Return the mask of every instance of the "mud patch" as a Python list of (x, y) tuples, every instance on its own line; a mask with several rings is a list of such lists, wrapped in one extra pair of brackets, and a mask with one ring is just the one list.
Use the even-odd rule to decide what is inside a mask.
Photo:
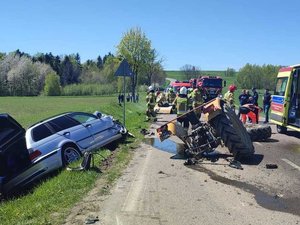
[(242, 181), (234, 180), (220, 176), (212, 171), (205, 168), (199, 165), (195, 165), (191, 166), (188, 166), (189, 168), (208, 174), (212, 180), (217, 181), (224, 184), (233, 186), (241, 189), (245, 191), (246, 192), (253, 194), (256, 201), (259, 205), (267, 209), (272, 210), (289, 213), (291, 214), (300, 216), (300, 212), (299, 207), (300, 198), (286, 198), (288, 199), (278, 197), (278, 195), (276, 194), (272, 195), (261, 190), (257, 187), (254, 185), (243, 182)]

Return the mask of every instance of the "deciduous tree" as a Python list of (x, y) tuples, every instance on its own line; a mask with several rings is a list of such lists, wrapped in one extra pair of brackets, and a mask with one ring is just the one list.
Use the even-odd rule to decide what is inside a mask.
[(135, 91), (137, 84), (138, 78), (141, 74), (143, 69), (148, 61), (154, 61), (148, 59), (153, 56), (153, 50), (151, 45), (151, 41), (147, 38), (144, 32), (139, 28), (132, 28), (127, 32), (125, 33), (117, 47), (118, 51), (118, 55), (122, 58), (125, 58), (129, 63), (133, 72), (133, 76), (131, 78), (131, 91), (135, 97)]
[(268, 88), (273, 89), (275, 85), (275, 82), (278, 71), (280, 67), (281, 66), (269, 65), (265, 65), (261, 66), (253, 64), (253, 65), (248, 63), (243, 67), (239, 70), (239, 72), (237, 76), (237, 80), (240, 87), (249, 89), (253, 87), (257, 88), (258, 89)]
[(196, 78), (200, 76), (201, 75), (201, 71), (200, 68), (197, 67), (189, 64), (185, 64), (185, 65), (180, 68), (182, 69), (180, 69), (185, 76), (185, 79), (188, 80), (192, 78)]

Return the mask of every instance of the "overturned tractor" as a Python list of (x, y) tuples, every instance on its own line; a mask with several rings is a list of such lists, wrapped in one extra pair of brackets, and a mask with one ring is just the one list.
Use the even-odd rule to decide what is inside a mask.
[[(177, 121), (177, 118), (168, 122), (157, 129), (157, 134), (161, 141), (163, 141), (173, 135), (178, 136), (185, 144), (186, 148), (184, 153), (190, 158), (201, 158), (204, 152), (208, 153), (215, 150), (219, 145), (225, 145), (233, 155), (235, 160), (240, 160), (243, 158), (250, 158), (254, 153), (254, 147), (250, 137), (246, 129), (233, 110), (231, 110), (219, 97), (212, 100), (181, 116), (187, 117), (192, 125), (192, 129), (187, 132)], [(196, 116), (194, 111), (194, 110), (200, 109), (204, 115), (204, 121), (200, 121)]]

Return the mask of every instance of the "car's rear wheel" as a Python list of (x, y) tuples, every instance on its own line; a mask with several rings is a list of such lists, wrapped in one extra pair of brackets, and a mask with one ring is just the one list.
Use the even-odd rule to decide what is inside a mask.
[(79, 160), (81, 156), (81, 154), (77, 147), (71, 145), (69, 146), (65, 146), (62, 151), (62, 158), (63, 166), (66, 166), (75, 161)]

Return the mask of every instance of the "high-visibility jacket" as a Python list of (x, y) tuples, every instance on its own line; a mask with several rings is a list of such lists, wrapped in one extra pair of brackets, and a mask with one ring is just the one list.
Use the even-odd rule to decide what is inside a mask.
[(156, 101), (156, 97), (154, 93), (153, 92), (149, 92), (147, 96), (146, 95), (146, 100), (148, 109), (153, 109), (155, 107)]
[(234, 93), (233, 92), (227, 91), (224, 96), (224, 100), (229, 104), (232, 105), (234, 105)]
[(193, 107), (201, 105), (204, 101), (203, 100), (201, 93), (193, 91), (191, 94), (192, 101)]
[(164, 102), (166, 101), (166, 97), (165, 93), (161, 92), (163, 93), (161, 93), (156, 97), (156, 101), (157, 103)]
[(173, 103), (176, 97), (176, 94), (173, 92), (169, 92), (167, 96), (167, 100), (169, 103)]
[(177, 96), (174, 101), (175, 106), (176, 104), (177, 112), (177, 116), (183, 115), (184, 114), (188, 112), (189, 108), (188, 101), (187, 97), (183, 97)]

